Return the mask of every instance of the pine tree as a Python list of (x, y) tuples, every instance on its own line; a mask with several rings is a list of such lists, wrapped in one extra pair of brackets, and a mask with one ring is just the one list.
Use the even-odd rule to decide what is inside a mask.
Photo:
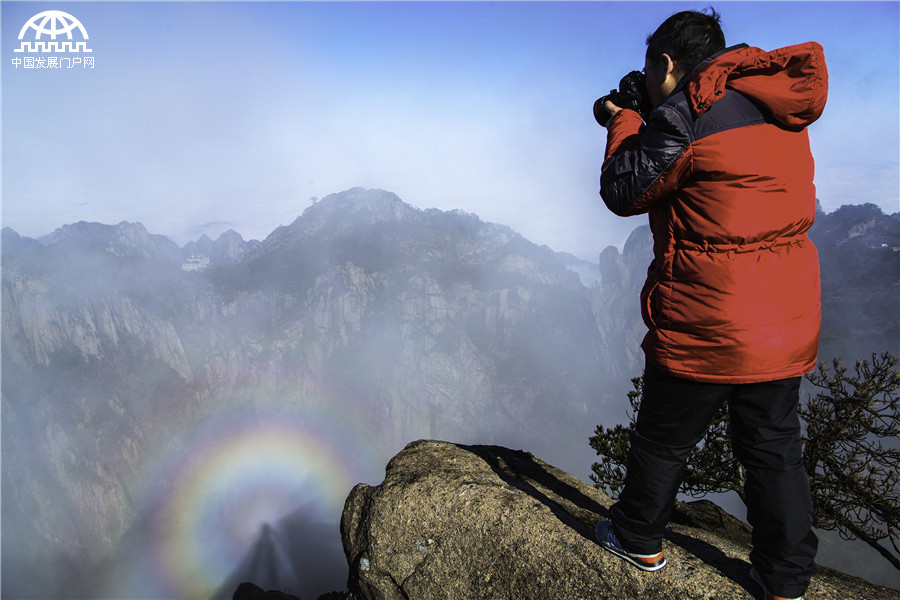
[(833, 362), (833, 374), (823, 362), (807, 379), (824, 390), (803, 406), (800, 414), (805, 423), (804, 466), (810, 480), (816, 526), (822, 529), (837, 530), (844, 539), (858, 538), (871, 546), (900, 570), (900, 475), (897, 470), (900, 459), (900, 421), (897, 414), (897, 391), (900, 387), (900, 372), (896, 368), (899, 359), (885, 352), (882, 356), (873, 355), (871, 364), (867, 361), (857, 361), (854, 376), (848, 376), (846, 367), (837, 358)]
[[(873, 354), (872, 361), (857, 361), (855, 375), (849, 376), (841, 360), (833, 360), (834, 373), (823, 363), (806, 379), (823, 390), (799, 408), (804, 427), (804, 466), (810, 481), (815, 514), (815, 527), (826, 530), (837, 530), (844, 539), (859, 539), (873, 547), (896, 568), (900, 569), (900, 436), (896, 393), (900, 386), (900, 372), (895, 368), (899, 360), (887, 352), (879, 356)], [(737, 492), (743, 501), (744, 472), (731, 449), (727, 402), (716, 413), (704, 438), (690, 454), (680, 492), (693, 497), (701, 497), (709, 493)], [(643, 389), (643, 378), (632, 379), (634, 389), (628, 393), (630, 406), (629, 423), (611, 428), (597, 427), (589, 443), (601, 459), (592, 466), (594, 486), (616, 497), (624, 484), (630, 433), (634, 429)]]

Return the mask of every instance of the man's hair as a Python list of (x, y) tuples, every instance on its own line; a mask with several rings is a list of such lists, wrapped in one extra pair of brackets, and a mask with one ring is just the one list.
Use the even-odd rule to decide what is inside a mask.
[(684, 11), (676, 13), (664, 21), (647, 39), (647, 62), (651, 63), (659, 59), (663, 53), (668, 54), (684, 74), (689, 73), (702, 61), (725, 48), (725, 38), (720, 25), (720, 15), (710, 6), (709, 13), (695, 11)]

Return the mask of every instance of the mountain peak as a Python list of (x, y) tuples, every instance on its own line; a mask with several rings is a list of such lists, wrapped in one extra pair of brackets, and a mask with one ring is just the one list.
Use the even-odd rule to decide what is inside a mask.
[(828, 246), (839, 246), (850, 241), (871, 248), (887, 247), (892, 248), (900, 246), (900, 221), (886, 214), (876, 205), (870, 203), (859, 205), (843, 205), (832, 213), (818, 216), (815, 224), (810, 231), (810, 237), (820, 250)]
[(135, 257), (154, 258), (178, 262), (180, 258), (180, 252), (176, 244), (163, 235), (150, 234), (142, 223), (122, 221), (116, 225), (107, 225), (95, 222), (80, 221), (73, 224), (61, 226), (50, 236), (50, 244), (62, 248), (73, 248), (77, 250), (102, 250), (107, 254), (122, 257)]
[(215, 242), (204, 233), (199, 239), (185, 245), (182, 251), (185, 258), (205, 257), (209, 259), (212, 266), (224, 266), (231, 265), (239, 261), (247, 253), (259, 244), (258, 240), (253, 240), (245, 242), (240, 234), (231, 229), (221, 233)]
[(379, 189), (368, 189), (357, 187), (341, 192), (328, 195), (307, 210), (318, 208), (348, 210), (355, 212), (373, 212), (382, 213), (386, 211), (402, 213), (415, 209), (405, 203), (394, 193)]
[[(408, 219), (421, 211), (405, 203), (394, 193), (378, 189), (366, 189), (358, 187), (327, 196), (305, 210), (295, 223), (303, 222), (307, 225), (320, 226), (338, 220), (346, 224), (357, 224), (363, 221), (367, 224)], [(335, 223), (337, 230), (344, 230), (340, 223)]]
[(345, 234), (355, 229), (381, 223), (408, 220), (423, 212), (405, 203), (396, 194), (378, 189), (366, 189), (357, 187), (338, 193), (329, 195), (310, 206), (291, 225), (278, 227), (264, 240), (263, 245), (268, 249), (287, 246), (304, 237), (314, 235), (330, 238)]

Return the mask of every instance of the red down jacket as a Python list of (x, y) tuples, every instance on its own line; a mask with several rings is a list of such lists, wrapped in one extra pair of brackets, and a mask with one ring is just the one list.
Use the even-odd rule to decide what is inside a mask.
[(827, 71), (821, 45), (811, 42), (768, 52), (744, 45), (728, 48), (700, 65), (649, 115), (645, 126), (637, 112), (623, 109), (609, 120), (606, 156), (601, 174), (601, 197), (618, 216), (648, 212), (654, 240), (654, 257), (641, 295), (643, 318), (649, 330), (641, 346), (649, 360), (668, 373), (691, 380), (722, 383), (747, 383), (801, 376), (815, 368), (820, 324), (820, 282), (817, 250), (806, 235), (815, 218), (814, 164), (805, 127), (821, 116), (827, 97)]

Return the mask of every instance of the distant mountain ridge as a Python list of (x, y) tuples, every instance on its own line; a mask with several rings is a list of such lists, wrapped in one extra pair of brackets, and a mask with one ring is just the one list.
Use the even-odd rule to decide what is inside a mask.
[[(149, 559), (142, 544), (162, 544), (156, 505), (145, 499), (155, 486), (176, 486), (151, 476), (152, 457), (171, 452), (187, 463), (209, 416), (241, 415), (251, 429), (267, 415), (290, 415), (337, 438), (379, 466), (411, 440), (425, 438), (526, 448), (577, 475), (586, 474), (593, 457), (586, 440), (596, 424), (622, 421), (625, 394), (644, 363), (639, 344), (644, 331), (636, 299), (650, 260), (650, 229), (637, 227), (622, 249), (609, 247), (599, 255), (594, 282), (586, 264), (529, 241), (506, 226), (483, 222), (473, 214), (415, 209), (388, 191), (355, 189), (326, 197), (259, 242), (228, 231), (214, 241), (204, 236), (182, 248), (136, 223), (66, 225), (40, 243), (5, 228), (2, 233), (3, 571), (24, 576), (2, 579), (2, 596), (72, 597), (84, 592), (77, 575), (91, 574), (91, 594), (160, 596), (160, 590), (118, 588), (128, 570)], [(900, 274), (900, 222), (870, 204), (819, 215), (811, 235), (820, 251), (823, 276), (823, 361), (837, 355), (851, 361), (884, 350), (898, 351), (900, 324), (896, 303)], [(196, 582), (197, 588), (163, 590), (170, 596), (211, 595), (232, 573), (214, 582)], [(307, 541), (322, 555), (340, 550), (338, 541), (315, 537)], [(189, 258), (208, 257), (201, 270), (184, 269)], [(337, 565), (335, 589), (342, 586), (347, 565)], [(331, 430), (321, 415), (341, 415)], [(378, 478), (378, 470), (353, 476)]]
[[(352, 437), (369, 464), (382, 464), (409, 440), (423, 436), (503, 442), (546, 450), (545, 455), (582, 454), (577, 464), (589, 465), (587, 442), (563, 449), (557, 439), (588, 436), (591, 409), (619, 394), (607, 387), (606, 344), (592, 308), (592, 294), (549, 248), (537, 247), (506, 227), (484, 223), (473, 215), (416, 210), (386, 192), (354, 190), (323, 199), (290, 225), (278, 229), (231, 264), (213, 264), (201, 271), (184, 271), (185, 252), (136, 224), (79, 224), (61, 229), (50, 245), (35, 244), (9, 230), (3, 231), (2, 342), (4, 538), (4, 570), (26, 574), (21, 580), (3, 579), (3, 595), (76, 596), (80, 588), (51, 557), (64, 556), (76, 573), (91, 573), (107, 595), (191, 596), (211, 594), (227, 577), (189, 589), (135, 590), (115, 587), (128, 579), (120, 571), (149, 560), (146, 552), (164, 527), (151, 525), (163, 517), (144, 498), (156, 483), (146, 473), (155, 454), (189, 452), (208, 421), (200, 416), (246, 414), (244, 428), (262, 427), (267, 414), (296, 414), (301, 427), (313, 427), (322, 414), (339, 415), (341, 426), (330, 435)], [(326, 549), (328, 540), (303, 541)], [(353, 477), (377, 478), (377, 469)], [(39, 517), (31, 509), (45, 503)]]
[(244, 241), (240, 234), (231, 229), (220, 235), (215, 241), (204, 235), (200, 238), (185, 245), (182, 250), (182, 258), (187, 259), (195, 257), (207, 257), (210, 261), (210, 266), (228, 266), (239, 261), (261, 243), (256, 240)]
[(829, 363), (833, 357), (840, 357), (851, 365), (858, 359), (870, 359), (873, 352), (891, 351), (897, 357), (900, 343), (900, 212), (888, 217), (874, 204), (846, 205), (829, 214), (819, 213), (809, 235), (819, 251), (822, 283), (822, 331), (819, 350), (819, 361)]

